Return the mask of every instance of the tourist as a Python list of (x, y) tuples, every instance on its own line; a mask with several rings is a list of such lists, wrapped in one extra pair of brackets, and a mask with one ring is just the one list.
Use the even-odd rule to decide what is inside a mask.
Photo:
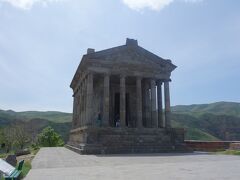
[(115, 126), (118, 127), (120, 127), (120, 120), (119, 115), (116, 115), (116, 119), (115, 117), (116, 121), (114, 122), (116, 122)]
[(101, 128), (102, 124), (101, 112), (98, 112), (97, 120), (96, 123), (99, 128), (100, 126)]

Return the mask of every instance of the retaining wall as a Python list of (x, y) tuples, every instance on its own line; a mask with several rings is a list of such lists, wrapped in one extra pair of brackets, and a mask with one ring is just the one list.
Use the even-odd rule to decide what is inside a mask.
[(185, 140), (186, 145), (191, 148), (195, 151), (212, 151), (225, 150), (230, 148), (230, 144), (235, 143), (240, 143), (240, 141), (206, 141), (190, 140)]

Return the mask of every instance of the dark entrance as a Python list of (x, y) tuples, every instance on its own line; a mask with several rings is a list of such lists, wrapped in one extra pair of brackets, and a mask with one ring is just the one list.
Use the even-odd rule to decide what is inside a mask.
[[(120, 121), (120, 93), (115, 93), (114, 102), (115, 102), (114, 105), (114, 126), (116, 126), (116, 123), (119, 119)], [(126, 93), (126, 126), (129, 126), (130, 119), (129, 106), (129, 95), (130, 94)]]

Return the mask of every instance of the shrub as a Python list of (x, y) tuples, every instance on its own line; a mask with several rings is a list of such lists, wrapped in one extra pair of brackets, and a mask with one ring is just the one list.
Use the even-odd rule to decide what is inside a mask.
[(45, 128), (44, 128), (40, 134), (38, 136), (38, 142), (40, 146), (45, 147), (52, 147), (63, 146), (64, 144), (64, 142), (59, 134), (54, 131), (54, 129), (49, 126)]

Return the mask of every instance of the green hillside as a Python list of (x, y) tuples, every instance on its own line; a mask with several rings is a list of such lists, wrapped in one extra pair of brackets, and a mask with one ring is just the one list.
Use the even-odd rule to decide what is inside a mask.
[(0, 111), (0, 120), (3, 119), (9, 119), (7, 120), (15, 119), (19, 119), (23, 120), (28, 121), (35, 118), (44, 119), (54, 122), (59, 123), (71, 122), (72, 118), (72, 114), (70, 113), (66, 113), (54, 111), (47, 111), (43, 112), (39, 111), (31, 111), (17, 112), (10, 110), (5, 111), (1, 110)]
[[(210, 104), (190, 105), (181, 105), (172, 107), (172, 123), (173, 127), (184, 127), (187, 131), (185, 139), (200, 140), (240, 140), (240, 103), (226, 102), (219, 102)], [(25, 123), (28, 127), (30, 133), (34, 136), (44, 128), (50, 124), (57, 132), (61, 134), (65, 141), (68, 139), (68, 134), (71, 126), (72, 114), (54, 111), (47, 111), (45, 112), (35, 111), (15, 112), (11, 110), (3, 111), (5, 110), (0, 110), (0, 127), (3, 127), (15, 122), (20, 122)]]
[(208, 113), (218, 115), (227, 115), (231, 116), (240, 117), (240, 103), (232, 102), (217, 102), (215, 103), (207, 104), (203, 104), (185, 105), (180, 105), (174, 106), (172, 107), (172, 111), (178, 113), (190, 114), (194, 116), (197, 116)]
[(214, 138), (224, 140), (240, 140), (240, 103), (228, 102), (218, 102), (210, 104), (188, 105), (181, 105), (172, 107), (172, 119), (176, 127), (185, 127), (187, 130), (186, 139), (207, 140), (214, 140)]
[(44, 112), (38, 111), (34, 111), (16, 112), (11, 110), (3, 111), (5, 110), (0, 110), (0, 127), (4, 127), (9, 125), (13, 123), (20, 123), (24, 124), (27, 128), (29, 133), (33, 136), (36, 136), (41, 130), (50, 125), (51, 126), (62, 136), (66, 142), (68, 138), (68, 134), (70, 130), (72, 118), (72, 114), (70, 113), (66, 113), (54, 111), (48, 111)]

